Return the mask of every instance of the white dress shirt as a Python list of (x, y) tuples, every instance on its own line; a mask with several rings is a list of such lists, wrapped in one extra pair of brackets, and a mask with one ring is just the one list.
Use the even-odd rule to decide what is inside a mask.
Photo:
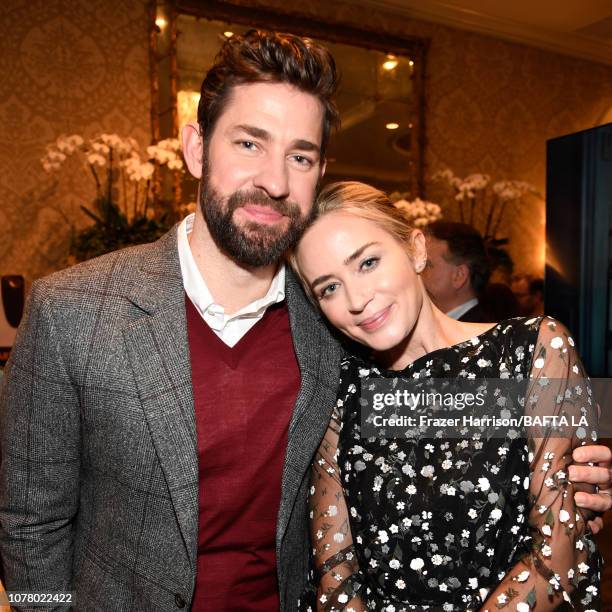
[(468, 311), (479, 303), (478, 298), (473, 298), (469, 300), (447, 312), (446, 315), (456, 320), (458, 320), (462, 316)]
[(207, 324), (224, 343), (230, 347), (235, 346), (240, 340), (258, 321), (262, 319), (268, 307), (283, 300), (285, 296), (285, 268), (282, 264), (274, 277), (268, 291), (265, 296), (254, 301), (231, 315), (226, 315), (224, 307), (215, 302), (197, 266), (190, 247), (188, 236), (192, 230), (195, 213), (191, 213), (180, 223), (178, 230), (178, 253), (185, 292)]

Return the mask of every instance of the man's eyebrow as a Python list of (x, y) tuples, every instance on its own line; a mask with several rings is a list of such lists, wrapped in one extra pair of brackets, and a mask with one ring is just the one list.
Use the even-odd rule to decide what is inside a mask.
[(255, 138), (266, 141), (269, 141), (271, 137), (268, 131), (258, 127), (245, 124), (235, 125), (234, 130), (238, 131), (242, 131)]
[[(350, 255), (344, 260), (343, 265), (348, 265), (356, 259), (369, 247), (373, 245), (380, 244), (377, 242), (369, 242), (362, 246)], [(334, 277), (332, 275), (328, 274), (320, 276), (315, 279), (310, 283), (311, 289), (314, 289), (318, 285)]]
[(302, 139), (298, 139), (294, 141), (293, 140), (291, 148), (300, 150), (305, 151), (320, 151), (321, 147), (318, 145), (310, 141)]

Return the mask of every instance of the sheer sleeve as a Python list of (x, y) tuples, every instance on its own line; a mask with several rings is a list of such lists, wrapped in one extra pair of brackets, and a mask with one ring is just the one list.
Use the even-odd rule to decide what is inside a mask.
[(561, 607), (579, 610), (598, 609), (599, 585), (599, 557), (586, 524), (588, 518), (574, 503), (574, 486), (568, 479), (568, 467), (572, 460), (572, 452), (575, 446), (596, 442), (596, 411), (588, 379), (574, 347), (574, 342), (565, 327), (554, 319), (546, 318), (541, 323), (531, 366), (524, 410), (525, 416), (540, 417), (527, 428), (531, 476), (529, 485), (530, 493), (529, 527), (531, 538), (531, 550), (506, 575), (498, 587), (487, 598), (482, 609), (492, 612), (504, 608), (521, 612), (551, 610)]
[(361, 612), (366, 610), (359, 597), (363, 582), (353, 544), (347, 508), (340, 480), (337, 462), (339, 416), (335, 410), (326, 433), (313, 461), (309, 505), (315, 576), (317, 587), (317, 611), (333, 612), (343, 610), (355, 612)]

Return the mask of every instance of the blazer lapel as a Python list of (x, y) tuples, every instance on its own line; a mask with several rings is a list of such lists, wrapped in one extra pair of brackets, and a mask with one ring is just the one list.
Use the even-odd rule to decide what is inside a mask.
[(293, 274), (288, 269), (287, 280), (287, 296), (293, 340), (301, 374), (301, 385), (290, 423), (287, 449), (283, 473), (281, 501), (277, 531), (277, 558), (280, 558), (280, 548), (300, 485), (307, 475), (312, 458), (321, 440), (329, 422), (336, 399), (341, 351), (339, 343), (334, 339), (313, 306), (309, 304)]
[(184, 291), (178, 256), (176, 227), (151, 247), (150, 253), (146, 253), (140, 270), (141, 276), (128, 297), (143, 313), (124, 330), (124, 337), (137, 388), (153, 442), (168, 485), (177, 518), (192, 565), (195, 569), (197, 549), (198, 509), (198, 467), (196, 431), (190, 360), (187, 334)]

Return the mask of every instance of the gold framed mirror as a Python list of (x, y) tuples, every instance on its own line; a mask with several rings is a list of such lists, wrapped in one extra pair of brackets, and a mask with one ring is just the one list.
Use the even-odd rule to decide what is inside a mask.
[[(218, 1), (178, 0), (172, 3), (151, 3), (158, 22), (157, 61), (156, 71), (159, 80), (151, 95), (157, 95), (152, 112), (152, 122), (158, 114), (158, 129), (153, 138), (176, 136), (180, 125), (195, 119), (201, 82), (225, 37), (242, 33), (254, 27), (289, 32), (319, 40), (329, 48), (335, 58), (341, 77), (337, 98), (342, 124), (330, 141), (325, 182), (337, 180), (362, 180), (389, 192), (398, 191), (414, 197), (423, 195), (423, 157), (425, 126), (425, 96), (424, 87), (428, 39), (413, 37), (399, 37), (373, 31), (291, 15), (278, 14), (268, 9), (237, 6)], [(186, 198), (193, 196), (194, 185), (184, 185)]]

